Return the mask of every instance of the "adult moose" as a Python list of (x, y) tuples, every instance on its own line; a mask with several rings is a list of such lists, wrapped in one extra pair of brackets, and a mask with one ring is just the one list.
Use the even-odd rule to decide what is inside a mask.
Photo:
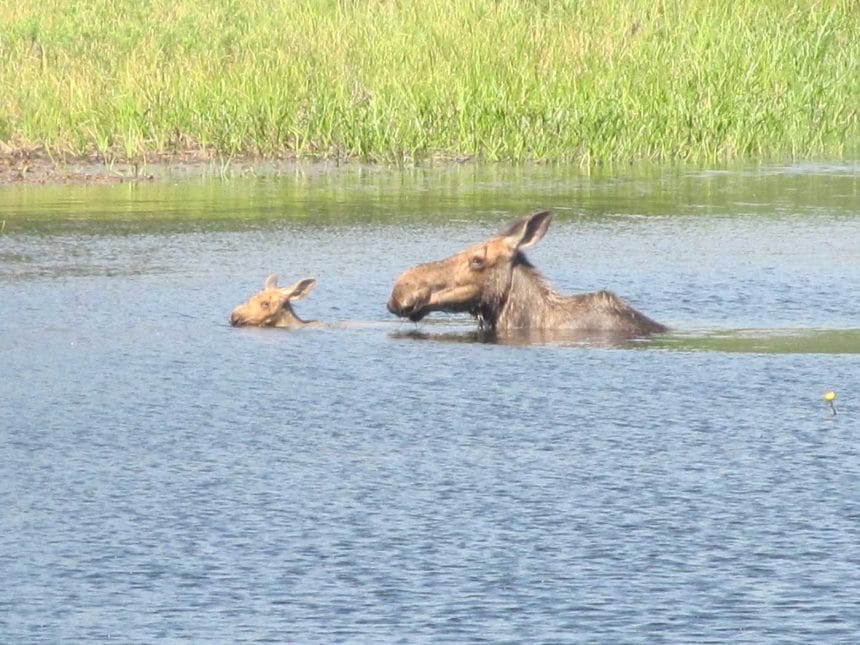
[(291, 301), (302, 299), (310, 293), (316, 285), (316, 281), (311, 278), (305, 278), (286, 288), (278, 287), (278, 275), (270, 275), (265, 282), (264, 289), (251, 297), (248, 301), (236, 307), (230, 315), (230, 324), (236, 326), (276, 327), (292, 329), (320, 325), (319, 321), (304, 321), (296, 315), (291, 306)]
[(544, 238), (553, 214), (545, 211), (516, 219), (499, 234), (444, 260), (417, 265), (399, 275), (387, 305), (390, 312), (417, 322), (432, 311), (468, 312), (476, 317), (482, 329), (501, 332), (514, 332), (518, 330), (557, 330), (634, 337), (667, 331), (666, 327), (641, 313), (610, 291), (565, 296), (557, 293), (526, 258), (522, 251)]

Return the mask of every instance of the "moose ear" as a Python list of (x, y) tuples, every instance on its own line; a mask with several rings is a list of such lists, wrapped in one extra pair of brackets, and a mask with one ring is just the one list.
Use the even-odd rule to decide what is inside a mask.
[(289, 300), (298, 300), (307, 296), (316, 286), (316, 280), (312, 278), (305, 278), (286, 288), (281, 290), (286, 293)]
[(275, 273), (268, 276), (265, 282), (264, 287), (266, 290), (273, 289), (277, 288), (278, 277)]
[(552, 218), (552, 211), (543, 211), (532, 215), (519, 218), (510, 224), (508, 228), (501, 233), (511, 247), (519, 249), (531, 246), (539, 241), (544, 237)]

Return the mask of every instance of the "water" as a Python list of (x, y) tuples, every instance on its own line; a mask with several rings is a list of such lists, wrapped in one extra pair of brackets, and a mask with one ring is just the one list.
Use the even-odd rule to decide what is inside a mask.
[[(680, 170), (587, 178), (557, 169), (458, 168), (415, 172), (353, 170), (218, 181), (188, 179), (135, 186), (0, 188), (5, 231), (0, 238), (0, 510), (0, 642), (469, 642), (854, 642), (860, 630), (860, 331), (860, 230), (857, 167), (811, 165), (726, 171)], [(417, 326), (394, 320), (383, 307), (396, 275), (415, 262), (443, 257), (492, 233), (514, 215), (548, 206), (557, 218), (529, 257), (562, 292), (611, 288), (675, 331), (666, 338), (623, 345), (548, 339), (509, 345), (480, 342), (468, 317), (433, 315)], [(319, 287), (295, 308), (300, 316), (350, 324), (295, 332), (229, 328), (226, 315), (275, 271), (285, 283), (310, 274)], [(828, 388), (838, 391), (835, 417), (820, 397)]]

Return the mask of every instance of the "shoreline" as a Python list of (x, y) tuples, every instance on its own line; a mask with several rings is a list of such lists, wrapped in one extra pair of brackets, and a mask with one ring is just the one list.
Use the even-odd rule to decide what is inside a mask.
[(530, 161), (495, 161), (466, 156), (457, 157), (436, 155), (416, 160), (410, 158), (402, 163), (365, 161), (357, 157), (336, 159), (324, 156), (281, 155), (277, 157), (250, 155), (220, 156), (215, 152), (190, 149), (182, 152), (154, 153), (142, 161), (118, 160), (106, 161), (99, 155), (91, 154), (56, 158), (40, 150), (19, 150), (12, 152), (0, 151), (0, 188), (19, 186), (103, 185), (201, 179), (226, 179), (325, 174), (348, 171), (369, 171), (409, 170), (479, 165), (525, 167), (534, 166), (561, 166), (580, 170), (583, 174), (633, 172), (644, 167), (651, 169), (692, 168), (702, 170), (721, 170), (737, 167), (781, 168), (814, 165), (822, 165), (842, 167), (860, 165), (860, 155), (823, 156), (810, 158), (739, 158), (716, 163), (641, 160), (627, 163), (608, 163), (591, 166), (568, 162), (534, 160)]
[[(209, 151), (190, 149), (185, 151), (166, 153), (153, 153), (141, 161), (120, 159), (106, 161), (101, 155), (92, 154), (64, 156), (61, 160), (41, 150), (18, 150), (11, 152), (0, 152), (0, 187), (14, 185), (115, 184), (207, 177), (218, 178), (232, 178), (250, 176), (274, 176), (304, 172), (312, 169), (323, 172), (349, 168), (411, 168), (482, 163), (479, 159), (465, 155), (458, 157), (435, 155), (420, 160), (406, 159), (402, 164), (369, 162), (356, 157), (334, 159), (327, 156), (280, 155), (275, 157), (259, 155), (235, 155), (228, 157)], [(519, 165), (543, 165), (548, 162), (515, 162)]]
[[(223, 174), (223, 168), (236, 164), (254, 169), (268, 162), (264, 159), (247, 157), (219, 160), (217, 156), (209, 153), (195, 150), (165, 154), (154, 154), (142, 161), (120, 159), (107, 161), (97, 154), (70, 156), (60, 159), (39, 150), (20, 150), (9, 153), (0, 153), (0, 186), (21, 185), (104, 184), (156, 181), (173, 177), (188, 177)], [(296, 159), (277, 162), (285, 165), (296, 164)]]

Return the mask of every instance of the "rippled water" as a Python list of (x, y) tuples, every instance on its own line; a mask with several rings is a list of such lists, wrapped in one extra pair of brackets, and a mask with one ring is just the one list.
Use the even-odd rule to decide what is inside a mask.
[[(474, 641), (541, 642), (853, 642), (860, 631), (860, 218), (856, 166), (811, 166), (722, 171), (683, 170), (587, 178), (557, 169), (456, 168), (423, 172), (347, 171), (224, 181), (193, 180), (107, 187), (0, 188), (0, 379), (3, 395), (0, 410), (0, 642)], [(489, 235), (518, 213), (551, 207), (557, 215), (547, 236), (528, 256), (562, 292), (611, 288), (675, 331), (666, 337), (620, 345), (550, 337), (513, 344), (482, 342), (467, 317), (434, 315), (417, 325), (395, 321), (383, 306), (397, 273), (416, 262), (442, 257)], [(226, 315), (273, 271), (287, 281), (314, 275), (319, 287), (295, 308), (301, 316), (342, 324), (296, 332), (229, 328)], [(821, 398), (828, 388), (837, 392), (835, 417)]]

